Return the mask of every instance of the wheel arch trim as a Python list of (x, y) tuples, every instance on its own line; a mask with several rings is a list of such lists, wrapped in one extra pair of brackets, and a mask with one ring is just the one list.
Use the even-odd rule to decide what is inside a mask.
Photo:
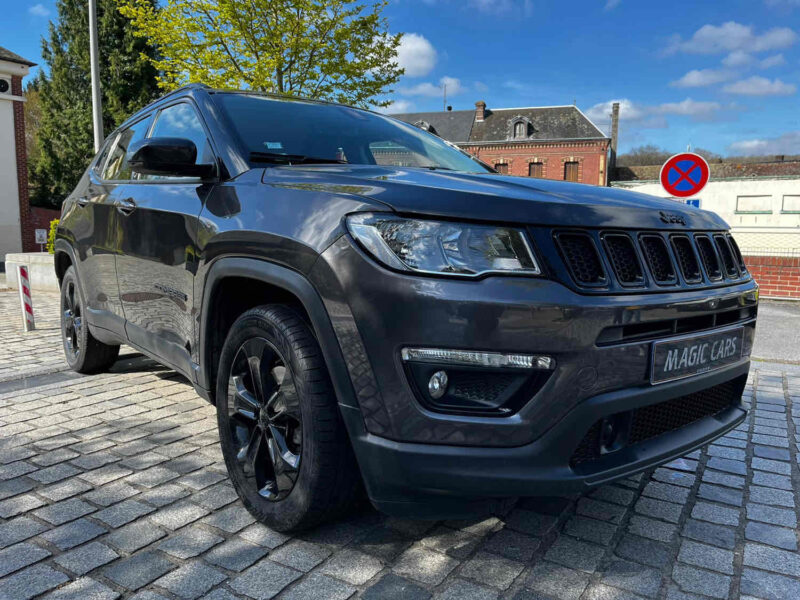
[(270, 262), (253, 258), (237, 257), (223, 257), (214, 261), (206, 275), (203, 287), (201, 311), (198, 334), (199, 362), (195, 370), (195, 382), (199, 392), (206, 398), (212, 399), (214, 392), (212, 388), (212, 352), (210, 339), (212, 314), (210, 308), (212, 299), (222, 281), (230, 277), (253, 279), (282, 289), (297, 297), (311, 320), (311, 325), (319, 343), (339, 404), (358, 409), (358, 404), (354, 390), (345, 366), (345, 361), (330, 319), (320, 296), (307, 278), (296, 271)]

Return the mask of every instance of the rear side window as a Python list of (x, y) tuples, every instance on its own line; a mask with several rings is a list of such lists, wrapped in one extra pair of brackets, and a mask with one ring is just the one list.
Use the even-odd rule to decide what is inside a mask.
[(112, 146), (104, 169), (102, 178), (106, 180), (126, 180), (133, 179), (128, 163), (129, 157), (127, 151), (130, 146), (135, 142), (145, 138), (151, 119), (148, 117), (132, 125), (121, 132)]
[(115, 136), (109, 138), (106, 142), (101, 150), (100, 154), (95, 163), (93, 167), (93, 171), (97, 177), (102, 177), (103, 169), (107, 160), (111, 148), (115, 142)]

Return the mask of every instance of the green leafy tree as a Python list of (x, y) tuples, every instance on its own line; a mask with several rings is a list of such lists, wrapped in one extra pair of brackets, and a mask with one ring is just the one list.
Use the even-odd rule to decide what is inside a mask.
[[(38, 90), (39, 118), (35, 144), (38, 150), (32, 161), (31, 176), (33, 191), (32, 202), (41, 205), (59, 206), (64, 197), (73, 189), (94, 153), (91, 103), (88, 16), (86, 0), (57, 0), (57, 18), (49, 25), (49, 34), (42, 42), (45, 68), (40, 71), (34, 87)], [(130, 20), (119, 13), (115, 0), (99, 0), (97, 4), (100, 76), (102, 94), (104, 131), (108, 133), (134, 112), (151, 101), (159, 94), (156, 79), (156, 71), (151, 61), (156, 56), (154, 47), (145, 40), (134, 35)]]
[(147, 0), (119, 0), (121, 13), (131, 19), (138, 33), (159, 49), (159, 56), (150, 59), (159, 72), (159, 85), (165, 89), (172, 89), (189, 82), (201, 82), (219, 88), (243, 88), (365, 105), (387, 106), (390, 102), (383, 98), (403, 73), (396, 60), (401, 34), (391, 35), (382, 12), (389, 0), (381, 0), (371, 5), (355, 0), (169, 0), (159, 9)]

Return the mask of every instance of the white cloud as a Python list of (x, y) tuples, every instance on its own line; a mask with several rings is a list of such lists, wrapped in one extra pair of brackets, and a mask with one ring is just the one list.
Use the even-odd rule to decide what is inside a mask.
[(28, 8), (29, 15), (30, 14), (37, 17), (46, 17), (50, 15), (50, 10), (41, 3), (38, 3)]
[(513, 7), (512, 0), (470, 0), (470, 4), (481, 12), (492, 14), (498, 14), (510, 12)]
[(703, 87), (727, 81), (731, 79), (732, 75), (729, 71), (710, 69), (702, 69), (700, 70), (691, 70), (679, 79), (669, 83), (674, 87)]
[(745, 51), (741, 50), (735, 50), (729, 54), (722, 60), (722, 64), (727, 67), (732, 68), (743, 67), (751, 65), (755, 59)]
[(606, 102), (595, 104), (586, 111), (587, 116), (602, 128), (607, 128), (610, 124), (610, 113), (614, 102), (620, 102), (620, 124), (627, 126), (633, 126), (640, 129), (649, 129), (664, 128), (668, 126), (666, 116), (685, 116), (695, 121), (707, 121), (713, 119), (722, 108), (718, 102), (710, 102), (696, 101), (688, 97), (680, 102), (664, 103), (656, 105), (648, 105), (636, 103), (628, 99), (611, 100)]
[(487, 85), (480, 81), (476, 81), (475, 83), (474, 81), (473, 87), (476, 91), (483, 92), (487, 91), (489, 89)]
[(417, 77), (424, 76), (430, 73), (436, 64), (437, 58), (437, 53), (434, 47), (424, 36), (414, 33), (408, 33), (403, 36), (400, 45), (398, 49), (397, 58), (399, 66), (405, 69), (405, 75), (411, 77)]
[(756, 139), (744, 140), (732, 143), (729, 147), (730, 154), (747, 155), (787, 155), (800, 154), (800, 131), (791, 131), (777, 137), (773, 138)]
[(531, 84), (512, 79), (505, 81), (502, 85), (507, 88), (515, 92), (522, 93), (526, 93), (531, 92), (532, 88)]
[(408, 100), (401, 99), (399, 100), (395, 100), (387, 107), (376, 108), (375, 111), (387, 114), (396, 114), (409, 112), (413, 111), (415, 107), (414, 103)]
[(443, 97), (444, 91), (444, 86), (446, 86), (446, 92), (448, 97), (454, 96), (463, 92), (467, 89), (458, 78), (445, 76), (440, 79), (438, 84), (428, 82), (420, 83), (411, 87), (399, 88), (398, 92), (404, 95), (416, 96), (439, 97)]
[(787, 48), (796, 42), (798, 36), (792, 29), (785, 27), (779, 27), (773, 28), (760, 34), (755, 34), (752, 26), (730, 21), (718, 26), (709, 24), (704, 25), (694, 33), (690, 39), (685, 40), (679, 35), (673, 36), (667, 49), (666, 53), (682, 52), (696, 54), (712, 54), (737, 51), (760, 52), (777, 49)]
[(760, 61), (759, 66), (762, 69), (766, 69), (787, 64), (783, 54), (781, 53), (766, 58)]
[(609, 11), (614, 9), (615, 8), (620, 4), (621, 0), (606, 0), (606, 2), (604, 8), (605, 11)]
[(778, 79), (771, 80), (767, 78), (759, 76), (752, 76), (752, 77), (732, 83), (724, 87), (723, 91), (733, 94), (755, 96), (791, 95), (795, 93), (797, 88), (794, 84), (788, 84)]

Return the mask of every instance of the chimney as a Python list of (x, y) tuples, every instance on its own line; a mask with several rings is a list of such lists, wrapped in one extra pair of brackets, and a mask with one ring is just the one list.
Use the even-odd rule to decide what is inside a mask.
[(475, 122), (483, 122), (484, 120), (486, 105), (485, 101), (482, 100), (475, 103), (476, 110), (475, 111)]
[(611, 122), (611, 133), (610, 152), (608, 170), (608, 178), (609, 182), (612, 178), (616, 178), (616, 163), (618, 138), (619, 114), (620, 106), (618, 102), (614, 102), (612, 105)]

